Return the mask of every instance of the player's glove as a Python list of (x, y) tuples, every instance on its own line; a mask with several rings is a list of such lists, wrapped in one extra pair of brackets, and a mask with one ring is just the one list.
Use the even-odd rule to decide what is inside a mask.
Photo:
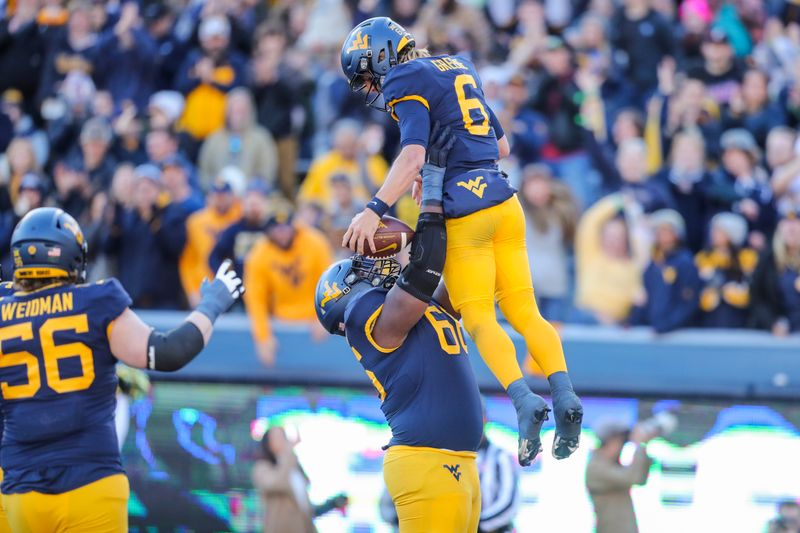
[(205, 314), (213, 323), (218, 316), (228, 310), (243, 293), (245, 288), (242, 285), (242, 281), (238, 276), (235, 271), (230, 269), (231, 265), (231, 260), (225, 260), (219, 268), (213, 281), (203, 280), (200, 290), (202, 298), (195, 311)]
[(427, 165), (444, 168), (446, 167), (449, 153), (455, 142), (455, 136), (451, 134), (451, 130), (449, 126), (441, 127), (438, 121), (433, 125), (430, 137), (430, 141), (427, 152)]

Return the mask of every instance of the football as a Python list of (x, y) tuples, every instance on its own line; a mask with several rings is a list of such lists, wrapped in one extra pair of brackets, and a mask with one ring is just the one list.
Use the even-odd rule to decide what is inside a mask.
[(393, 257), (402, 250), (405, 246), (411, 242), (414, 232), (408, 225), (396, 218), (389, 216), (383, 216), (374, 237), (374, 241), (376, 252), (366, 254), (373, 258), (384, 258)]

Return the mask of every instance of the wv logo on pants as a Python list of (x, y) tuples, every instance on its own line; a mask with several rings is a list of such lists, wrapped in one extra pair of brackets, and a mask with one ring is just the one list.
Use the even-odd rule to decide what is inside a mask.
[(456, 481), (460, 481), (461, 472), (459, 472), (460, 464), (450, 465), (444, 464), (443, 467), (449, 471), (454, 477)]
[(466, 181), (459, 181), (455, 185), (463, 187), (474, 194), (479, 198), (483, 198), (484, 192), (487, 186), (487, 182), (483, 182), (484, 178), (483, 176), (478, 176), (465, 182)]

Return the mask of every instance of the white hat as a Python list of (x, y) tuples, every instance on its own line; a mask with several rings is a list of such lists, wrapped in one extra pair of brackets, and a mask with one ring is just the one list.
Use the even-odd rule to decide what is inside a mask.
[(649, 221), (654, 228), (664, 225), (670, 226), (680, 239), (684, 239), (685, 235), (685, 223), (680, 213), (672, 209), (663, 209), (653, 212), (649, 217)]
[(171, 123), (179, 119), (183, 112), (185, 104), (184, 98), (178, 91), (159, 91), (150, 96), (149, 102), (149, 107), (157, 109), (166, 116)]
[(725, 233), (728, 237), (732, 245), (738, 248), (744, 244), (747, 237), (748, 229), (747, 221), (740, 215), (729, 212), (723, 212), (716, 215), (712, 218), (711, 223), (712, 228), (716, 227)]
[(212, 16), (202, 21), (199, 28), (199, 36), (200, 40), (205, 40), (217, 36), (221, 36), (228, 37), (230, 34), (230, 25), (226, 17), (220, 16)]

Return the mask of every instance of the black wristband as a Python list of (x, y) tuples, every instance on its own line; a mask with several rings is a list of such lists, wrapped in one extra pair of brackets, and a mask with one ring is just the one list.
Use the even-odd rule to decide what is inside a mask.
[(388, 204), (387, 204), (376, 196), (375, 195), (365, 207), (375, 212), (380, 219), (388, 212), (389, 208)]

